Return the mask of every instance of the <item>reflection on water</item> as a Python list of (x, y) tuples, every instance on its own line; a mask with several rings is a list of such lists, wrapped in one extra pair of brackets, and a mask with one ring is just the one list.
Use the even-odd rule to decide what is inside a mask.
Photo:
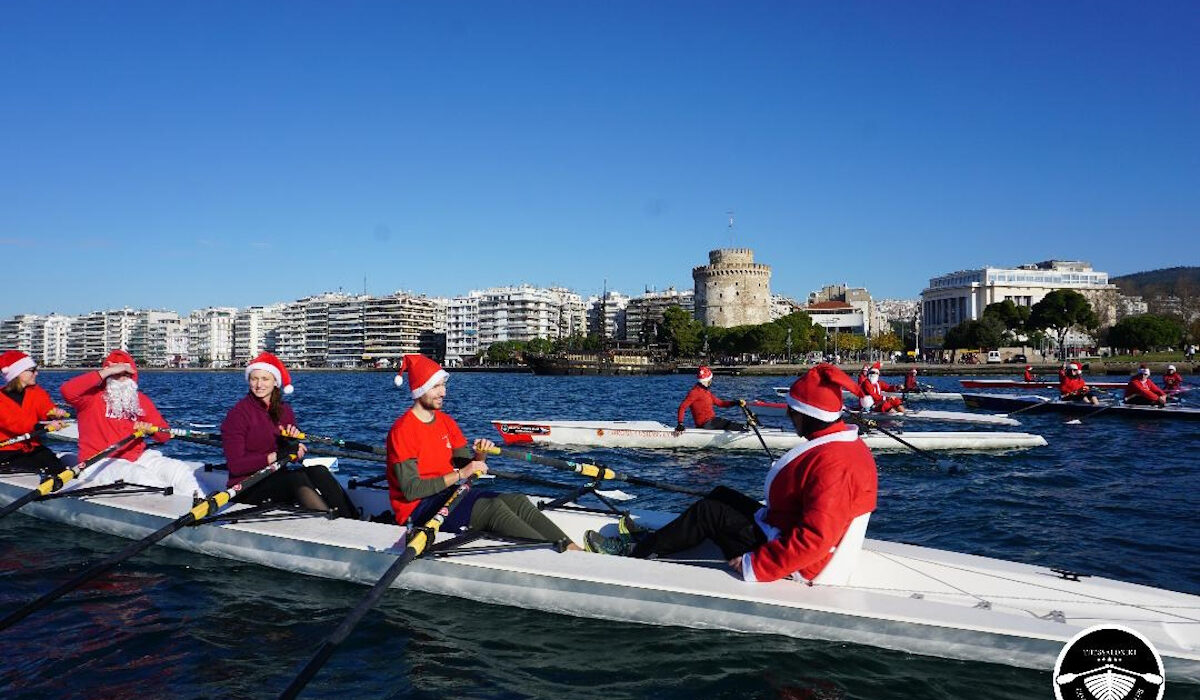
[[(589, 620), (396, 590), (366, 617), (305, 693), (305, 697), (775, 698), (1049, 698), (1049, 673), (921, 657), (855, 645)], [(1200, 436), (1193, 426), (1108, 420), (1067, 427), (1060, 417), (1030, 415), (1020, 429), (1045, 434), (1051, 446), (1027, 452), (950, 456), (946, 460), (967, 467), (966, 475), (948, 476), (914, 455), (880, 454), (880, 508), (871, 520), (871, 536), (1077, 570), (1200, 594), (1200, 569), (1194, 499), (1200, 480), (1194, 467)], [(5, 697), (273, 697), (366, 589), (157, 547), (1, 635), (0, 693)], [(682, 376), (625, 378), (453, 375), (447, 407), (469, 436), (496, 436), (488, 421), (499, 418), (654, 419), (673, 425), (676, 406), (692, 379)], [(124, 544), (122, 540), (15, 516), (0, 521), (0, 611), (25, 601)], [(302, 429), (382, 445), (386, 430), (408, 403), (388, 373), (295, 373), (293, 402)], [(625, 472), (702, 489), (724, 482), (754, 494), (760, 490), (767, 463), (764, 454), (595, 450), (581, 453)], [(144, 373), (141, 383), (173, 423), (217, 424), (245, 389), (239, 373)], [(718, 377), (714, 388), (720, 396), (766, 397), (780, 379)], [(621, 484), (640, 507), (681, 509), (689, 498)], [(177, 443), (166, 448), (177, 455), (215, 462), (217, 452)], [(506, 463), (504, 468), (567, 481), (572, 478), (526, 463)], [(342, 463), (349, 474), (375, 475), (379, 465)], [(39, 380), (53, 392), (67, 375), (47, 371)], [(1200, 688), (1172, 685), (1168, 697), (1200, 696)], [(954, 380), (935, 378), (933, 383), (948, 389)]]

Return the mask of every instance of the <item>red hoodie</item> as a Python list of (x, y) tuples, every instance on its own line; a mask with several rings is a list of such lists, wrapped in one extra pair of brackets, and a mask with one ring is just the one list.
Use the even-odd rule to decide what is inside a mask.
[[(113, 444), (133, 434), (135, 421), (127, 418), (110, 418), (105, 415), (107, 407), (104, 395), (105, 380), (97, 370), (70, 379), (60, 387), (60, 392), (67, 403), (71, 404), (77, 414), (79, 438), (79, 453), (81, 461), (88, 459)], [(138, 420), (156, 425), (160, 430), (152, 436), (160, 444), (170, 439), (169, 426), (150, 399), (138, 391), (139, 404), (144, 413)], [(135, 462), (145, 450), (144, 441), (136, 440), (109, 456)]]

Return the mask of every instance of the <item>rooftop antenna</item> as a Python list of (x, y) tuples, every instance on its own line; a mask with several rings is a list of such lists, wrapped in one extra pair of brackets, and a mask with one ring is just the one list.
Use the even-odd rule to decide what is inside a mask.
[(731, 209), (725, 213), (729, 216), (728, 223), (728, 230), (730, 242), (730, 247), (732, 248), (734, 244), (734, 213)]

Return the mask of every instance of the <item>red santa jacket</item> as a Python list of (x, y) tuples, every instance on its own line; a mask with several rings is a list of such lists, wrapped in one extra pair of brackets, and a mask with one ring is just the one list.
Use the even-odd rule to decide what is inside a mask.
[(906, 375), (904, 387), (906, 391), (916, 391), (920, 389), (916, 375), (909, 374)]
[(883, 392), (893, 392), (898, 391), (898, 387), (893, 386), (881, 379), (876, 382), (871, 382), (866, 376), (859, 379), (859, 384), (864, 393), (872, 397), (876, 410), (880, 410), (886, 398)]
[(1180, 388), (1182, 385), (1183, 380), (1182, 375), (1177, 372), (1172, 373), (1167, 373), (1163, 375), (1164, 388), (1168, 391), (1174, 390)]
[[(16, 399), (6, 392), (0, 391), (0, 442), (28, 433), (35, 429), (38, 422), (47, 420), (49, 411), (55, 408), (54, 404), (48, 393), (38, 385), (31, 385), (25, 388), (21, 403), (17, 403)], [(30, 452), (42, 443), (35, 439), (31, 439), (2, 448), (0, 450), (6, 452)]]
[[(89, 458), (115, 443), (133, 434), (134, 420), (123, 418), (110, 418), (106, 416), (107, 405), (104, 396), (105, 381), (97, 370), (74, 377), (61, 385), (60, 391), (65, 401), (73, 406), (77, 414), (79, 439), (78, 444), (81, 461)], [(150, 399), (139, 391), (139, 404), (144, 412), (139, 420), (155, 425), (161, 429), (152, 437), (161, 444), (170, 439), (169, 426)], [(110, 458), (136, 461), (145, 450), (144, 441), (136, 440), (112, 454)]]
[(811, 581), (825, 568), (853, 519), (875, 509), (877, 493), (877, 468), (870, 451), (859, 437), (857, 429), (839, 421), (783, 455), (772, 465), (765, 482), (766, 504), (755, 516), (756, 521), (768, 538), (768, 542), (742, 557), (742, 577), (747, 581), (769, 582), (797, 573)]
[(1156, 402), (1160, 396), (1164, 396), (1167, 394), (1160, 388), (1147, 376), (1144, 378), (1137, 376), (1130, 379), (1125, 388), (1124, 395), (1125, 399), (1136, 397), (1142, 397), (1151, 402)]
[(1085, 380), (1080, 376), (1063, 375), (1060, 379), (1060, 394), (1064, 397), (1083, 393), (1088, 390)]
[(1028, 382), (1033, 382), (1037, 380), (1036, 376), (1034, 374), (1030, 369), (1025, 369), (1023, 375), (1023, 381)]
[(737, 405), (732, 401), (724, 400), (714, 395), (708, 387), (696, 383), (686, 395), (677, 412), (677, 423), (683, 423), (685, 411), (690, 407), (694, 423), (698, 428), (715, 417), (714, 405), (725, 408)]

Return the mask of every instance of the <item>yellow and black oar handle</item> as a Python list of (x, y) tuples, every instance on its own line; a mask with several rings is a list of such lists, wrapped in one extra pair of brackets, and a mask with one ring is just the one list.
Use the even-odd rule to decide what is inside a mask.
[(348, 450), (380, 455), (386, 455), (386, 449), (364, 443), (328, 437), (319, 436), (303, 433), (296, 436), (286, 436), (301, 440), (307, 440), (337, 447)]
[(697, 496), (705, 496), (708, 492), (688, 488), (619, 473), (603, 465), (553, 458), (527, 452), (497, 447), (493, 447), (488, 452), (513, 459), (535, 463), (573, 472), (592, 479), (601, 480), (623, 481), (631, 484), (640, 485)]
[[(0, 448), (6, 447), (33, 439), (61, 429), (66, 425), (60, 426), (56, 425), (52, 422), (50, 423), (39, 423), (35, 429), (26, 433), (11, 438), (0, 443)], [(66, 419), (55, 419), (55, 421), (60, 421)]]
[[(82, 471), (135, 441), (144, 437), (148, 434), (137, 431), (109, 446), (90, 458), (43, 481), (34, 489), (0, 509), (0, 518), (5, 517), (25, 505), (41, 497), (57, 491), (69, 482), (75, 479)], [(148, 432), (154, 433), (157, 429)]]
[(283, 467), (285, 463), (281, 461), (272, 464), (254, 473), (238, 484), (205, 498), (182, 516), (149, 535), (130, 544), (121, 550), (87, 569), (49, 592), (17, 609), (0, 620), (0, 630), (4, 630), (74, 589), (114, 568), (123, 561), (135, 555), (177, 531), (215, 513), (248, 488), (258, 483)]
[(419, 528), (413, 529), (408, 537), (405, 550), (401, 556), (393, 562), (367, 594), (321, 645), (314, 655), (280, 696), (283, 700), (296, 698), (334, 652), (337, 646), (346, 639), (354, 627), (371, 608), (375, 606), (394, 581), (409, 563), (427, 551), (444, 521), (461, 502), (477, 477), (473, 474), (455, 490), (436, 515)]

